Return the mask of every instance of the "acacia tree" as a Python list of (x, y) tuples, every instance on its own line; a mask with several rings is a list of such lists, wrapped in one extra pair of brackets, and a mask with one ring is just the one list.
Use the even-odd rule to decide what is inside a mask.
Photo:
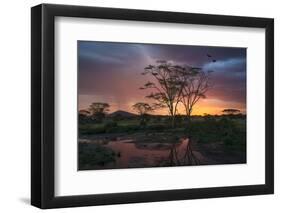
[(148, 103), (147, 103), (139, 102), (137, 103), (132, 106), (133, 110), (137, 112), (140, 116), (141, 122), (140, 120), (141, 124), (145, 124), (145, 118), (148, 113), (154, 110), (153, 109)]
[(195, 104), (202, 98), (206, 98), (206, 93), (209, 89), (211, 87), (210, 76), (211, 71), (206, 72), (204, 71), (200, 68), (190, 68), (188, 77), (185, 82), (182, 92), (181, 96), (181, 100), (180, 100), (184, 107), (187, 118), (188, 123), (190, 122), (190, 118)]
[(240, 110), (236, 109), (228, 108), (230, 109), (224, 109), (222, 112), (228, 115), (232, 115), (240, 113)]
[(186, 79), (186, 74), (185, 69), (187, 68), (178, 65), (174, 65), (171, 63), (166, 62), (168, 61), (160, 60), (162, 61), (157, 61), (155, 65), (149, 65), (142, 74), (145, 75), (149, 75), (153, 77), (154, 82), (148, 81), (141, 89), (153, 89), (153, 92), (149, 93), (151, 94), (145, 97), (152, 99), (156, 101), (153, 106), (154, 109), (166, 107), (168, 108), (168, 111), (172, 119), (172, 127), (174, 127), (175, 116), (177, 112), (177, 108), (179, 103), (181, 99), (182, 91), (184, 87)]
[(144, 115), (149, 113), (149, 112), (153, 111), (153, 108), (147, 103), (139, 102), (137, 103), (132, 106), (133, 110), (135, 110), (140, 116), (144, 116)]
[[(188, 123), (190, 122), (190, 118), (193, 110), (194, 105), (202, 98), (206, 98), (206, 94), (209, 89), (210, 89), (212, 85), (210, 81), (210, 74), (214, 71), (210, 70), (205, 72), (202, 68), (192, 67), (189, 70), (189, 74), (184, 86), (182, 94), (181, 102), (183, 105), (185, 109), (186, 114)], [(208, 59), (209, 57), (210, 63), (215, 63), (217, 60), (213, 58), (213, 56), (209, 54), (207, 54)]]
[(93, 117), (99, 121), (103, 121), (102, 120), (105, 116), (106, 114), (109, 110), (110, 105), (108, 103), (98, 102), (94, 102), (89, 106), (89, 110), (90, 112), (92, 117)]

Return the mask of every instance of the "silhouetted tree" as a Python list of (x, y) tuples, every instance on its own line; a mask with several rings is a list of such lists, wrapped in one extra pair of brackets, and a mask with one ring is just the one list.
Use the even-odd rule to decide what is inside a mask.
[(78, 119), (79, 119), (79, 123), (87, 123), (91, 122), (90, 112), (86, 110), (79, 110)]
[(225, 109), (222, 111), (223, 113), (228, 115), (232, 115), (240, 113), (240, 110), (236, 109), (228, 108), (229, 109)]
[(145, 97), (152, 99), (156, 101), (153, 106), (154, 109), (167, 107), (169, 113), (172, 118), (172, 127), (174, 127), (175, 116), (177, 113), (177, 108), (181, 98), (182, 92), (185, 82), (185, 67), (177, 65), (173, 65), (172, 63), (168, 63), (167, 61), (161, 60), (162, 61), (157, 61), (155, 65), (149, 65), (142, 74), (147, 75), (153, 76), (154, 82), (148, 81), (141, 89), (151, 89), (154, 91), (149, 95)]
[(140, 116), (140, 121), (141, 125), (145, 125), (146, 121), (146, 117), (149, 112), (153, 111), (153, 108), (147, 103), (139, 102), (137, 103), (132, 106), (133, 110), (137, 112)]
[(209, 89), (211, 87), (210, 76), (211, 71), (204, 72), (201, 68), (195, 68), (191, 67), (189, 70), (189, 74), (184, 85), (181, 97), (181, 101), (184, 107), (188, 122), (190, 121), (190, 118), (194, 107), (197, 102), (202, 98), (206, 98), (206, 94)]
[(102, 121), (106, 114), (109, 110), (110, 105), (107, 103), (98, 102), (94, 102), (89, 106), (89, 110), (90, 112), (92, 117), (96, 119), (98, 121)]
[(149, 112), (153, 111), (153, 108), (147, 103), (139, 102), (137, 103), (132, 106), (133, 110), (134, 110), (141, 116), (142, 116), (149, 113)]

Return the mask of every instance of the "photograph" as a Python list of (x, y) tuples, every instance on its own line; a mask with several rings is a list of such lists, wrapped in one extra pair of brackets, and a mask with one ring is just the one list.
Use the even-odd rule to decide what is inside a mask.
[(246, 164), (246, 80), (247, 48), (239, 47), (200, 46), (182, 45), (84, 41), (79, 40), (77, 44), (78, 64), (78, 170), (91, 170), (160, 167), (236, 164)]
[[(31, 27), (29, 32), (31, 47), (31, 61), (23, 59), (30, 67), (31, 75), (26, 75), (30, 84), (29, 93), (30, 107), (30, 143), (28, 154), (31, 158), (29, 169), (23, 169), (29, 173), (31, 189), (28, 193), (31, 205), (43, 209), (128, 204), (139, 203), (173, 201), (201, 199), (211, 199), (257, 195), (275, 196), (274, 180), (274, 125), (276, 116), (274, 110), (274, 21), (272, 9), (267, 18), (249, 4), (247, 14), (228, 11), (223, 15), (218, 11), (210, 11), (211, 6), (202, 4), (202, 13), (189, 7), (185, 10), (180, 10), (171, 4), (169, 8), (159, 5), (140, 8), (111, 6), (50, 4), (45, 3), (31, 6)], [(21, 96), (13, 95), (7, 88), (4, 93), (18, 104)], [(249, 197), (247, 210), (251, 211), (253, 205), (259, 198)], [(232, 212), (245, 211), (245, 205), (236, 205)], [(6, 162), (14, 149), (7, 149)], [(13, 72), (13, 80), (9, 84), (20, 78)], [(260, 202), (264, 208), (268, 209), (268, 202)], [(19, 105), (6, 102), (8, 108)], [(226, 204), (220, 209), (224, 210), (232, 204)], [(204, 211), (209, 210), (212, 206), (207, 205)], [(5, 113), (12, 122), (10, 113)], [(10, 54), (15, 62), (15, 54)], [(2, 112), (15, 112), (9, 109)], [(197, 201), (194, 209), (198, 209)], [(213, 208), (218, 212), (217, 205)]]

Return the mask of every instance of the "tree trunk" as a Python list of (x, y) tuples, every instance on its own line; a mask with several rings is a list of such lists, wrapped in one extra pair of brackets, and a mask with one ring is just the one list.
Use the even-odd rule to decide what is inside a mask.
[(172, 115), (172, 128), (176, 127), (175, 126), (175, 115)]
[(171, 119), (171, 125), (173, 129), (175, 125), (175, 114), (172, 108), (169, 109), (171, 117), (172, 121)]
[(186, 117), (187, 115), (186, 119), (187, 117), (186, 122), (186, 128), (189, 129), (190, 128), (191, 120), (191, 115), (192, 109), (187, 109), (186, 112)]

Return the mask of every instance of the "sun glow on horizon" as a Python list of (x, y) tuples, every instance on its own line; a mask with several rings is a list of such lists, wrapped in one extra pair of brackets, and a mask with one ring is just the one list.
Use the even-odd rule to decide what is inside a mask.
[[(204, 99), (197, 102), (199, 103), (194, 106), (192, 113), (192, 115), (197, 115), (202, 116), (206, 114), (215, 115), (219, 115), (223, 114), (223, 110), (227, 108), (234, 108), (240, 110), (241, 113), (246, 114), (246, 108), (241, 103), (224, 101), (219, 100), (215, 99)], [(132, 101), (128, 102), (123, 102), (122, 104), (114, 102), (109, 102), (105, 100), (107, 99), (100, 99), (100, 98), (95, 100), (88, 98), (90, 97), (84, 98), (79, 97), (79, 110), (87, 110), (92, 102), (106, 102), (110, 105), (109, 112), (107, 113), (112, 113), (116, 111), (124, 111), (136, 114), (136, 113), (137, 112), (132, 109), (132, 105), (136, 103), (137, 102)], [(151, 112), (148, 114), (157, 115), (169, 115), (168, 108), (164, 108), (158, 109)], [(184, 106), (181, 104), (178, 105), (177, 114), (180, 115), (184, 115), (186, 114)]]

